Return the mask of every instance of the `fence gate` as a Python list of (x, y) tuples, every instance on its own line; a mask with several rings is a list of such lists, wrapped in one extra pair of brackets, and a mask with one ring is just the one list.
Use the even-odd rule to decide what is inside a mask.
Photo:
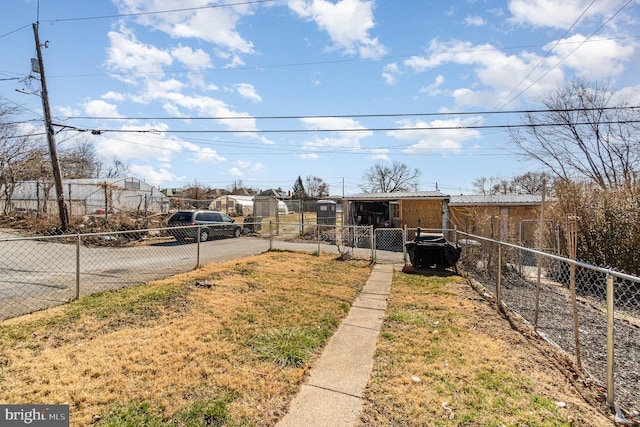
[(404, 262), (405, 257), (404, 238), (404, 233), (402, 228), (378, 228), (374, 230), (374, 258), (376, 262), (395, 262), (399, 263)]

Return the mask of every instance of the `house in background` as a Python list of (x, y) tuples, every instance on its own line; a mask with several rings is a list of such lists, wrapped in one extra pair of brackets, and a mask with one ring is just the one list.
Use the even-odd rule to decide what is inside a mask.
[[(65, 199), (70, 215), (85, 215), (98, 213), (139, 212), (145, 211), (156, 212), (167, 212), (169, 207), (169, 199), (156, 188), (135, 177), (124, 178), (74, 179), (63, 180), (62, 185)], [(33, 215), (58, 215), (58, 210), (57, 198), (53, 184), (45, 185), (38, 181), (22, 181), (16, 188), (12, 197), (10, 211), (29, 213)]]
[(371, 225), (375, 228), (387, 227), (400, 228), (420, 228), (424, 230), (446, 230), (456, 228), (460, 231), (505, 241), (522, 243), (530, 247), (536, 247), (540, 210), (542, 199), (540, 195), (466, 195), (450, 196), (437, 191), (419, 191), (417, 192), (402, 192), (359, 194), (345, 197), (345, 223), (355, 225)]

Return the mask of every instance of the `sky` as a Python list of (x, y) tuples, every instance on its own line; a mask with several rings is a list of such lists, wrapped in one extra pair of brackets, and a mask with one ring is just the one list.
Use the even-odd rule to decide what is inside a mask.
[(389, 165), (396, 161), (420, 172), (418, 190), (458, 194), (472, 194), (474, 180), (483, 177), (509, 178), (529, 172), (541, 172), (541, 166), (516, 154), (507, 127), (521, 123), (523, 110), (541, 108), (540, 99), (573, 79), (603, 82), (640, 105), (639, 42), (640, 0), (257, 0), (4, 0), (0, 23), (0, 103), (23, 107), (21, 126), (44, 129), (39, 76), (31, 71), (31, 59), (36, 57), (33, 25), (37, 21), (52, 117), (60, 149), (89, 140), (106, 164), (116, 158), (128, 166), (128, 174), (159, 188), (181, 188), (193, 185), (228, 189), (235, 183), (258, 189), (279, 188), (290, 191), (298, 177), (318, 176), (329, 185), (331, 195), (360, 194), (365, 172), (379, 162)]

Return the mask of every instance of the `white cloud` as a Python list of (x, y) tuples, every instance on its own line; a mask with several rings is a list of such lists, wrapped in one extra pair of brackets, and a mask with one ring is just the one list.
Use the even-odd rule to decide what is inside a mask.
[(375, 26), (373, 10), (375, 2), (362, 0), (340, 0), (335, 3), (327, 0), (289, 0), (288, 4), (291, 9), (302, 18), (315, 22), (319, 29), (326, 31), (334, 44), (330, 49), (339, 49), (348, 54), (358, 54), (363, 58), (379, 58), (387, 52), (386, 48), (377, 38), (373, 38), (368, 34)]
[(205, 52), (201, 49), (197, 49), (194, 51), (191, 47), (185, 46), (180, 46), (171, 50), (171, 54), (177, 59), (188, 67), (192, 69), (200, 70), (212, 67), (210, 56)]
[(258, 172), (264, 169), (265, 165), (259, 162), (254, 163), (250, 161), (237, 160), (234, 164), (235, 166), (227, 170), (232, 175), (242, 177), (246, 175), (246, 172), (251, 172), (253, 173)]
[[(150, 28), (164, 32), (173, 38), (193, 38), (202, 40), (212, 43), (230, 51), (245, 53), (253, 53), (253, 44), (242, 37), (236, 29), (239, 20), (244, 16), (253, 15), (254, 7), (248, 1), (227, 7), (207, 7), (212, 5), (210, 0), (191, 0), (187, 2), (181, 2), (180, 6), (184, 8), (190, 7), (194, 9), (171, 13), (142, 14), (136, 18), (137, 22)], [(121, 13), (141, 13), (153, 11), (176, 10), (176, 2), (172, 0), (114, 0)]]
[(251, 101), (255, 103), (258, 103), (262, 101), (262, 99), (258, 93), (256, 92), (255, 88), (252, 84), (246, 83), (242, 83), (235, 86), (237, 91), (242, 97)]
[(233, 176), (242, 177), (243, 175), (242, 171), (238, 168), (237, 167), (233, 167), (227, 170), (228, 173)]
[(623, 88), (616, 92), (613, 97), (612, 103), (627, 103), (630, 105), (640, 105), (640, 86), (632, 86)]
[(96, 116), (100, 116), (121, 117), (117, 110), (117, 106), (113, 104), (100, 100), (94, 100), (86, 102), (82, 106), (84, 111), (87, 115)]
[[(414, 120), (406, 119), (398, 122), (398, 128), (403, 128), (408, 130), (398, 130), (387, 132), (388, 135), (399, 140), (414, 142), (404, 152), (412, 154), (422, 154), (432, 152), (453, 153), (462, 151), (463, 143), (467, 141), (480, 138), (480, 134), (478, 130), (474, 129), (464, 129), (465, 126), (472, 124), (482, 124), (482, 118), (478, 117), (465, 117), (464, 119), (458, 118), (453, 118), (445, 120), (440, 119), (427, 122), (420, 120)], [(417, 130), (409, 130), (413, 128), (421, 128)]]
[(335, 148), (343, 150), (356, 151), (361, 149), (360, 141), (364, 138), (371, 136), (373, 133), (353, 119), (344, 117), (319, 117), (315, 118), (304, 118), (299, 120), (305, 128), (314, 130), (335, 131), (335, 136), (319, 137), (303, 142), (303, 149), (321, 154), (324, 149), (331, 148)]
[(376, 160), (389, 161), (390, 157), (388, 153), (390, 151), (387, 149), (372, 149), (371, 152), (370, 158)]
[(486, 25), (486, 24), (485, 20), (481, 17), (477, 16), (467, 16), (464, 21), (466, 25), (471, 26), (482, 26)]
[(137, 164), (132, 164), (127, 166), (131, 175), (142, 178), (146, 182), (151, 184), (160, 186), (164, 183), (179, 181), (183, 181), (187, 178), (183, 176), (177, 176), (166, 168), (156, 168), (155, 166), (147, 164), (143, 165)]
[(402, 71), (399, 68), (397, 63), (391, 63), (386, 65), (383, 70), (382, 76), (386, 83), (390, 85), (395, 85), (397, 82), (397, 76), (401, 75)]
[(620, 6), (619, 0), (602, 0), (591, 3), (586, 0), (565, 0), (561, 1), (553, 0), (509, 0), (508, 8), (512, 15), (511, 20), (519, 24), (530, 25), (538, 27), (548, 27), (565, 29), (572, 25), (578, 17), (584, 13), (583, 19), (605, 19), (611, 16)]
[[(343, 129), (348, 130), (361, 130), (365, 132), (356, 132), (360, 135), (369, 136), (373, 133), (367, 130), (367, 128), (362, 125), (357, 121), (351, 118), (345, 117), (313, 117), (311, 118), (304, 118), (300, 119), (301, 124), (307, 129), (320, 130), (339, 130)], [(337, 132), (346, 135), (354, 134), (350, 131), (345, 132)]]
[[(163, 132), (167, 130), (168, 126), (162, 123), (147, 123), (136, 125), (127, 125), (122, 127), (121, 130), (128, 130), (132, 132), (114, 134), (112, 133), (105, 133), (99, 136), (90, 136), (96, 147), (96, 151), (104, 157), (109, 159), (115, 157), (122, 160), (143, 160), (149, 162), (168, 162), (172, 159), (173, 155), (182, 151), (185, 146), (184, 142), (178, 139), (167, 137)], [(145, 132), (152, 129), (156, 130), (153, 132)]]
[[(629, 62), (635, 52), (635, 46), (628, 44), (625, 45), (623, 41), (607, 38), (597, 37), (593, 37), (584, 43), (587, 37), (578, 34), (562, 40), (554, 47), (554, 52), (557, 57), (564, 60), (564, 64), (575, 69), (578, 74), (583, 77), (589, 79), (600, 79), (615, 75), (621, 74), (624, 70), (625, 62)], [(547, 50), (556, 45), (555, 41), (547, 45)]]
[(436, 96), (441, 94), (444, 92), (439, 88), (445, 83), (445, 77), (442, 75), (438, 75), (435, 79), (433, 83), (425, 87), (420, 88), (418, 92), (432, 96)]
[(102, 95), (101, 98), (104, 99), (114, 101), (124, 101), (126, 98), (124, 94), (112, 91), (108, 91), (108, 92)]
[(110, 42), (110, 46), (107, 50), (107, 57), (106, 64), (109, 69), (115, 72), (114, 77), (129, 83), (135, 83), (142, 76), (146, 76), (155, 75), (156, 77), (164, 75), (163, 66), (171, 65), (173, 60), (171, 55), (167, 52), (154, 46), (139, 42), (133, 33), (125, 28), (121, 28), (119, 32), (114, 31), (110, 31), (108, 35)]
[(504, 97), (522, 92), (529, 96), (534, 97), (554, 87), (564, 76), (562, 67), (557, 67), (558, 59), (552, 55), (546, 58), (526, 52), (521, 52), (517, 55), (508, 55), (490, 44), (474, 45), (470, 42), (457, 40), (446, 42), (433, 40), (430, 44), (427, 54), (420, 56), (414, 56), (404, 61), (403, 66), (417, 73), (452, 65), (461, 66), (467, 75), (468, 87), (462, 87), (451, 91), (458, 106), (484, 106), (504, 101)]
[(208, 147), (204, 147), (194, 146), (194, 149), (192, 151), (192, 156), (188, 160), (198, 163), (214, 163), (225, 162), (226, 158), (218, 154), (216, 150)]

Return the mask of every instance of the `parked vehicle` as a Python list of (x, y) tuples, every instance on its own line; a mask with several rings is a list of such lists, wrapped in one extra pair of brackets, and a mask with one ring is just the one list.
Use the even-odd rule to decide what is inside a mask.
[(215, 211), (205, 210), (189, 210), (187, 211), (178, 211), (171, 216), (168, 221), (168, 233), (174, 237), (178, 241), (183, 241), (187, 239), (197, 239), (202, 242), (206, 241), (213, 237), (229, 236), (239, 238), (242, 232), (241, 225), (235, 222), (235, 220), (223, 213)]

